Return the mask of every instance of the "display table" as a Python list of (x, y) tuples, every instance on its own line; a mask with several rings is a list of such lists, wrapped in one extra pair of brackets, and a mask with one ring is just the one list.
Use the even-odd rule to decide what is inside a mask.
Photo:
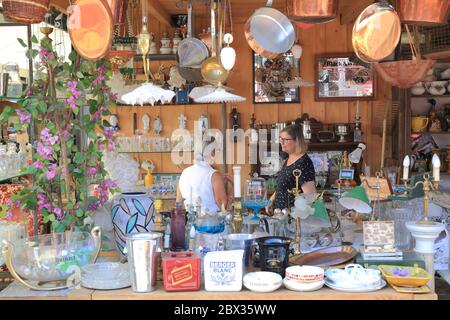
[(70, 300), (437, 300), (437, 293), (420, 294), (398, 293), (388, 285), (386, 287), (378, 291), (367, 293), (350, 293), (335, 291), (324, 286), (322, 289), (312, 292), (296, 292), (282, 288), (270, 293), (260, 293), (252, 292), (244, 288), (239, 292), (211, 292), (202, 290), (190, 292), (165, 292), (161, 285), (155, 291), (148, 293), (136, 293), (130, 288), (115, 290), (93, 290), (84, 288), (72, 290), (66, 298)]

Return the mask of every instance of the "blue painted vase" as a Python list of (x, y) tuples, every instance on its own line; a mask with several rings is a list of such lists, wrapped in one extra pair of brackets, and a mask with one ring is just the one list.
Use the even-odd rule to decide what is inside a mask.
[(155, 212), (154, 203), (154, 199), (150, 196), (141, 192), (132, 192), (128, 193), (123, 193), (114, 200), (111, 212), (116, 244), (118, 251), (123, 255), (127, 254), (123, 251), (126, 247), (126, 236), (130, 234), (145, 232), (151, 232), (151, 226), (154, 222), (154, 216)]

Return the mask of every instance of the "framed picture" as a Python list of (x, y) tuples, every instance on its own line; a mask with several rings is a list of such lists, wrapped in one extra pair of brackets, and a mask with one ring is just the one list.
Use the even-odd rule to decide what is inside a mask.
[(375, 71), (372, 65), (362, 61), (353, 53), (344, 53), (340, 54), (320, 54), (315, 56), (315, 101), (334, 101), (357, 100), (372, 100), (375, 98), (376, 86), (376, 80)]
[(299, 59), (295, 59), (291, 52), (284, 53), (274, 59), (267, 59), (253, 52), (253, 103), (300, 103), (300, 88), (291, 85), (288, 82), (299, 76), (300, 68)]

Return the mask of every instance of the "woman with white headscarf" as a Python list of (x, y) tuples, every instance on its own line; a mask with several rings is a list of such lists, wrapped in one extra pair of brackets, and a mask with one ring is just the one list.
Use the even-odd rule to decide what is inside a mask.
[[(232, 186), (232, 180), (228, 175), (224, 175), (212, 167), (215, 155), (215, 148), (212, 146), (215, 140), (212, 136), (210, 141), (203, 141), (202, 145), (202, 149), (195, 153), (195, 159), (193, 165), (183, 170), (178, 183), (176, 199), (177, 203), (183, 200), (186, 206), (191, 205), (195, 206), (197, 198), (201, 199), (202, 212), (216, 213), (221, 210), (222, 206), (228, 209), (231, 207), (233, 191)], [(229, 187), (227, 192), (225, 186), (228, 181)]]

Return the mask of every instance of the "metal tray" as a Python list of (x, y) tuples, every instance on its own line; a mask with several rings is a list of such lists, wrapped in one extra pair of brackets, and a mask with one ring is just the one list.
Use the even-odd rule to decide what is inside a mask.
[(357, 251), (351, 246), (338, 246), (334, 247), (331, 247), (318, 250), (304, 255), (294, 256), (290, 258), (289, 263), (295, 265), (307, 265), (323, 267), (329, 266), (333, 266), (337, 265), (342, 264), (352, 259), (357, 255)]

